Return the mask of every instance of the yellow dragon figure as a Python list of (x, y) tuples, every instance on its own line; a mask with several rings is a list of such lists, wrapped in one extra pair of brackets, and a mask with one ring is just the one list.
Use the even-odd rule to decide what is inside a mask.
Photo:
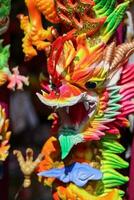
[[(117, 45), (115, 40), (112, 37), (123, 19), (125, 12), (129, 5), (129, 1), (125, 1), (119, 4), (114, 0), (64, 0), (46, 1), (40, 0), (30, 1), (26, 0), (26, 4), (29, 12), (29, 17), (25, 17), (21, 15), (21, 25), (24, 30), (25, 35), (23, 43), (23, 49), (27, 59), (30, 59), (37, 54), (37, 50), (47, 50), (47, 59), (48, 81), (44, 80), (41, 83), (43, 89), (42, 94), (37, 94), (41, 102), (53, 108), (55, 112), (48, 118), (53, 119), (52, 130), (53, 135), (48, 139), (43, 148), (41, 154), (44, 158), (35, 164), (31, 157), (25, 161), (19, 152), (17, 155), (22, 172), (26, 177), (26, 173), (23, 169), (27, 164), (32, 166), (27, 178), (29, 178), (37, 165), (38, 176), (41, 182), (52, 187), (54, 200), (108, 200), (122, 200), (124, 192), (118, 188), (128, 181), (128, 177), (124, 176), (120, 173), (120, 169), (128, 167), (128, 163), (116, 154), (122, 153), (125, 149), (118, 141), (120, 137), (120, 127), (125, 127), (129, 125), (126, 116), (134, 112), (134, 105), (131, 100), (134, 96), (134, 65), (127, 65), (128, 58), (134, 51), (134, 42)], [(51, 28), (44, 31), (41, 20), (41, 14), (43, 14), (47, 20), (54, 24), (58, 24), (64, 27), (60, 34), (55, 37)], [(44, 32), (43, 38), (38, 34)]]
[(53, 0), (49, 2), (50, 1), (40, 1), (42, 2), (31, 0), (26, 0), (25, 2), (28, 8), (29, 14), (29, 18), (28, 16), (20, 15), (19, 16), (21, 23), (21, 27), (24, 32), (25, 36), (23, 40), (23, 50), (27, 59), (29, 60), (30, 59), (34, 56), (37, 55), (37, 51), (36, 50), (33, 46), (34, 46), (39, 50), (44, 50), (48, 51), (49, 47), (51, 44), (53, 37), (57, 36), (56, 35), (56, 32), (54, 28), (53, 27), (49, 27), (46, 31), (43, 27), (41, 17), (41, 13), (45, 14), (43, 15), (48, 15), (48, 19), (53, 22), (57, 22), (58, 21), (56, 15), (57, 14), (53, 11), (54, 9), (54, 2)]
[[(24, 32), (25, 36), (23, 40), (23, 50), (27, 60), (31, 59), (33, 56), (37, 55), (37, 51), (36, 50), (33, 46), (34, 46), (39, 50), (44, 50), (48, 52), (53, 38), (57, 37), (57, 33), (55, 29), (53, 27), (49, 27), (46, 31), (43, 27), (41, 20), (41, 14), (43, 14), (47, 20), (55, 24), (60, 23), (62, 23), (69, 27), (67, 29), (71, 30), (71, 29), (77, 34), (88, 31), (88, 35), (90, 35), (96, 32), (104, 22), (106, 18), (102, 16), (95, 19), (91, 16), (90, 17), (88, 13), (90, 9), (90, 7), (94, 5), (94, 3), (92, 0), (86, 1), (79, 1), (74, 3), (70, 1), (63, 1), (63, 2), (59, 0), (57, 1), (51, 0), (47, 1), (43, 0), (42, 1), (38, 0), (26, 0), (25, 2), (27, 6), (29, 14), (29, 16), (19, 15), (19, 16), (21, 23), (21, 27)], [(76, 13), (80, 18), (79, 22), (77, 18), (78, 17), (75, 17)]]
[(0, 106), (0, 161), (5, 161), (5, 159), (6, 159), (8, 155), (8, 151), (10, 147), (9, 142), (10, 137), (11, 133), (12, 132), (8, 131), (9, 124), (9, 120), (7, 119), (6, 118), (6, 114), (4, 109)]

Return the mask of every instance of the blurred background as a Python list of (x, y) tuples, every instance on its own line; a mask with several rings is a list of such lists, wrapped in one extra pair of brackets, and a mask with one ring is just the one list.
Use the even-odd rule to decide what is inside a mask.
[[(6, 42), (11, 44), (11, 48), (10, 67), (20, 66), (20, 73), (30, 77), (30, 86), (24, 88), (24, 91), (11, 92), (7, 91), (4, 87), (0, 89), (0, 91), (5, 91), (4, 95), (5, 99), (9, 99), (9, 115), (11, 123), (10, 128), (12, 131), (12, 136), (10, 141), (11, 145), (10, 154), (7, 160), (4, 164), (3, 171), (1, 171), (0, 192), (0, 200), (15, 200), (15, 196), (21, 189), (23, 178), (21, 173), (16, 159), (12, 152), (15, 149), (19, 149), (25, 154), (26, 148), (30, 147), (35, 151), (35, 158), (40, 151), (43, 145), (49, 136), (51, 121), (48, 121), (47, 118), (51, 111), (48, 107), (44, 106), (39, 100), (36, 95), (36, 92), (40, 92), (39, 77), (41, 72), (47, 73), (46, 68), (45, 57), (43, 53), (44, 52), (40, 52), (38, 57), (35, 58), (28, 62), (24, 62), (24, 57), (21, 46), (22, 44), (23, 33), (20, 28), (19, 20), (17, 19), (17, 15), (21, 13), (28, 14), (23, 0), (15, 1), (17, 0), (12, 0), (12, 7), (10, 19), (11, 19), (10, 24), (9, 31), (5, 35)], [(52, 200), (51, 194), (51, 190), (49, 188), (45, 187), (38, 182), (37, 177), (33, 177), (33, 181), (31, 187), (27, 190), (22, 191), (21, 198), (24, 200)], [(124, 154), (129, 162), (130, 156), (130, 148), (133, 135), (128, 132), (130, 131), (125, 129), (126, 130), (122, 130), (123, 134), (122, 141), (128, 151), (128, 157)], [(129, 169), (123, 172), (129, 176)], [(125, 27), (123, 32), (125, 36)], [(128, 186), (124, 186), (125, 190)]]

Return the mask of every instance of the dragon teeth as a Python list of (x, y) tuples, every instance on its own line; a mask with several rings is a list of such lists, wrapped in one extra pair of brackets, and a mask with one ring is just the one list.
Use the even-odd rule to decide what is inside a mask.
[(79, 124), (77, 122), (75, 125), (75, 130), (78, 130), (79, 128)]
[(68, 115), (69, 113), (69, 107), (66, 107), (66, 111)]
[(88, 102), (84, 102), (84, 104), (86, 111), (88, 111), (90, 107)]
[(88, 117), (91, 118), (95, 111), (94, 110), (88, 114)]

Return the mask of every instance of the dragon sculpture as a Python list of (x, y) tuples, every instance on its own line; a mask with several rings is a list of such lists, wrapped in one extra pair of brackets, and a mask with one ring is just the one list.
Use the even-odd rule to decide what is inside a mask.
[[(120, 170), (128, 167), (128, 163), (119, 156), (125, 149), (119, 142), (121, 136), (120, 132), (120, 128), (130, 126), (126, 116), (134, 112), (134, 104), (131, 100), (134, 96), (134, 66), (127, 64), (128, 58), (134, 51), (134, 42), (117, 45), (114, 34), (122, 21), (129, 4), (129, 0), (120, 3), (115, 0), (25, 0), (29, 12), (29, 16), (19, 15), (21, 23), (21, 27), (24, 31), (23, 48), (26, 60), (31, 59), (38, 54), (38, 50), (43, 50), (47, 56), (47, 62), (48, 78), (41, 81), (41, 85), (43, 89), (42, 94), (36, 93), (42, 103), (53, 108), (54, 112), (48, 118), (53, 120), (52, 127), (51, 136), (44, 145), (41, 154), (43, 158), (37, 166), (36, 171), (39, 177), (40, 182), (51, 187), (52, 187), (53, 197), (54, 200), (122, 200), (124, 192), (120, 187), (128, 181), (128, 177), (121, 174)], [(45, 29), (43, 25), (41, 15), (48, 21), (56, 25)], [(17, 158), (21, 167), (26, 163), (21, 153), (16, 151)], [(57, 25), (61, 27), (59, 34), (55, 28)], [(30, 165), (34, 164), (33, 159), (29, 158)], [(22, 170), (25, 177), (27, 172)], [(34, 173), (32, 168), (31, 173)]]
[(9, 68), (9, 64), (8, 64), (10, 56), (10, 45), (3, 46), (3, 44), (2, 46), (3, 40), (0, 40), (0, 58), (1, 56), (0, 63), (0, 86), (5, 85), (3, 84), (8, 83), (7, 86), (8, 89), (15, 90), (15, 88), (20, 89), (24, 88), (23, 87), (23, 84), (28, 85), (28, 78), (23, 76), (19, 74), (18, 67), (13, 68), (12, 71), (14, 73), (11, 73), (11, 70)]
[[(8, 154), (9, 146), (10, 148), (9, 141), (11, 133), (8, 131), (9, 121), (6, 117), (6, 113), (4, 108), (0, 105), (0, 161), (3, 162), (7, 158)], [(3, 46), (2, 44), (3, 40), (0, 40), (0, 86), (4, 84), (7, 80), (7, 74), (9, 74), (8, 62), (9, 54), (9, 48), (8, 46), (4, 47)], [(9, 25), (9, 17), (11, 6), (11, 1), (9, 0), (3, 1), (5, 0), (1, 0), (0, 3), (0, 35), (4, 34), (7, 30)]]
[(0, 161), (5, 161), (5, 159), (6, 159), (8, 155), (8, 151), (10, 147), (9, 142), (10, 137), (11, 133), (12, 132), (8, 131), (9, 124), (9, 120), (7, 119), (6, 118), (6, 114), (4, 109), (0, 106)]
[(9, 25), (9, 16), (11, 8), (11, 0), (0, 0), (0, 35), (4, 34), (7, 30)]

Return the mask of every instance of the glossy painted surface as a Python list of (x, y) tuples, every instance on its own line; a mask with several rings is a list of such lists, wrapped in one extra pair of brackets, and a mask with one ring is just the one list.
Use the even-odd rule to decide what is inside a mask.
[[(47, 58), (47, 65), (48, 77), (41, 81), (41, 85), (43, 89), (41, 94), (37, 94), (42, 103), (55, 109), (50, 118), (53, 119), (52, 134), (44, 146), (41, 153), (44, 155), (44, 159), (38, 164), (37, 170), (41, 176), (39, 180), (45, 184), (52, 187), (54, 200), (82, 199), (84, 200), (97, 199), (121, 200), (124, 194), (118, 187), (128, 181), (128, 177), (122, 175), (117, 170), (128, 167), (128, 163), (116, 154), (122, 153), (125, 149), (119, 143), (120, 135), (120, 128), (129, 126), (127, 115), (134, 112), (134, 105), (131, 99), (134, 95), (134, 76), (132, 72), (134, 69), (134, 65), (127, 65), (128, 58), (134, 52), (134, 42), (117, 45), (115, 40), (111, 39), (122, 21), (130, 1), (124, 1), (120, 4), (115, 0), (74, 1), (70, 0), (66, 1), (50, 1), (36, 0), (34, 1), (26, 1), (30, 17), (21, 15), (21, 26), (24, 31), (23, 48), (26, 59), (31, 59), (41, 50), (45, 51)], [(49, 21), (64, 27), (58, 35), (54, 27), (42, 28), (41, 17), (41, 13)], [(99, 180), (90, 180), (90, 172), (97, 170), (99, 176)], [(83, 183), (81, 181), (84, 175), (85, 179)], [(90, 170), (86, 170), (87, 166)], [(69, 171), (66, 175), (66, 170)]]

